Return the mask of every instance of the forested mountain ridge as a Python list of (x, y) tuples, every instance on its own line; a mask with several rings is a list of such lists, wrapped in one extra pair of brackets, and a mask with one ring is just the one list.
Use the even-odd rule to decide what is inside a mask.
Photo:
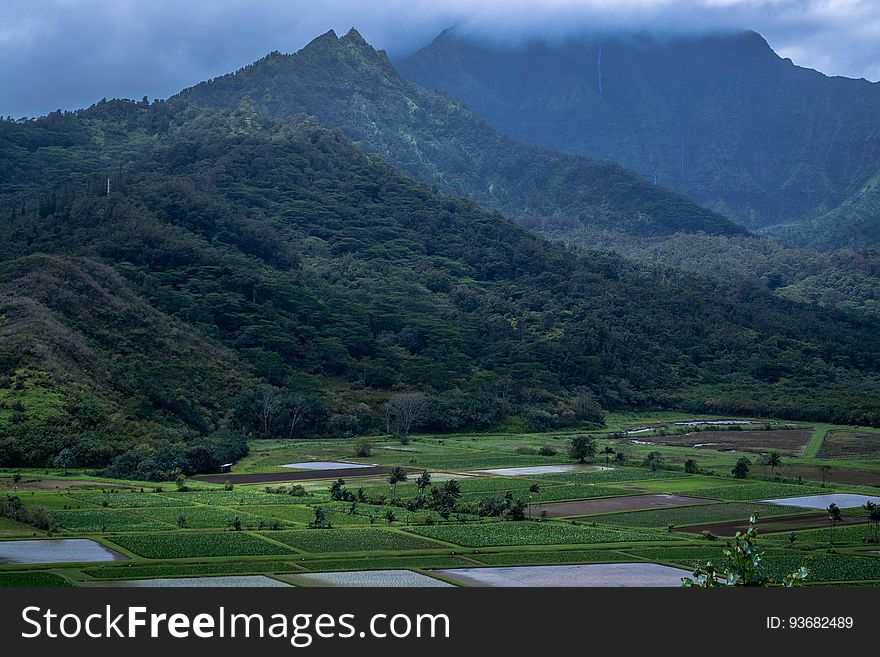
[[(826, 76), (778, 57), (762, 37), (754, 32), (681, 37), (623, 36), (586, 37), (552, 44), (541, 42), (506, 47), (493, 45), (449, 31), (398, 65), (403, 74), (417, 83), (453, 94), (496, 128), (516, 138), (568, 152), (615, 160), (753, 229), (800, 223), (836, 210), (851, 199), (880, 172), (880, 84)], [(809, 245), (861, 247), (876, 243), (877, 234), (855, 228), (853, 236), (834, 236), (851, 228), (846, 208), (829, 218), (824, 241), (820, 236)], [(874, 227), (880, 222), (880, 211), (874, 203), (868, 215)], [(797, 228), (779, 234), (796, 238)]]
[(331, 31), (289, 56), (277, 52), (235, 73), (203, 83), (180, 93), (181, 99), (224, 109), (234, 109), (245, 97), (271, 116), (288, 117), (301, 113), (317, 116), (325, 127), (341, 128), (346, 135), (413, 177), (440, 190), (471, 199), (530, 225), (570, 221), (624, 234), (651, 235), (691, 232), (719, 234), (745, 234), (745, 229), (613, 163), (592, 160), (518, 143), (494, 130), (455, 99), (408, 82), (398, 74), (384, 52), (374, 50), (354, 29), (341, 38)]
[[(880, 337), (875, 325), (806, 305), (778, 300), (758, 285), (731, 284), (662, 267), (645, 268), (608, 253), (576, 251), (551, 243), (467, 201), (438, 195), (309, 118), (271, 119), (246, 102), (230, 113), (180, 102), (147, 104), (114, 101), (66, 118), (107, 134), (137, 134), (137, 150), (124, 140), (107, 147), (129, 159), (96, 174), (71, 168), (65, 186), (4, 211), (0, 225), (3, 342), (0, 351), (0, 455), (5, 463), (46, 464), (62, 449), (72, 449), (82, 465), (104, 465), (115, 456), (114, 472), (151, 478), (197, 459), (209, 464), (239, 448), (223, 437), (225, 427), (273, 435), (346, 435), (383, 430), (381, 405), (393, 391), (422, 390), (430, 403), (424, 426), (440, 431), (466, 427), (478, 429), (513, 421), (537, 428), (568, 426), (595, 416), (595, 403), (610, 407), (658, 406), (877, 423)], [(303, 424), (260, 426), (256, 409), (264, 387), (289, 395), (308, 394), (309, 413)], [(82, 152), (73, 147), (55, 160), (73, 166)], [(118, 455), (133, 438), (145, 447)]]

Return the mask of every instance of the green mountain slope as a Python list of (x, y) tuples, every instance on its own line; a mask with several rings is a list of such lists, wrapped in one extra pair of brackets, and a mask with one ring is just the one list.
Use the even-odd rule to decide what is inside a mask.
[(229, 391), (237, 385), (247, 385), (253, 378), (234, 352), (194, 331), (192, 327), (157, 310), (138, 295), (134, 285), (117, 271), (90, 258), (56, 255), (32, 255), (10, 258), (5, 253), (0, 268), (0, 463), (46, 465), (65, 447), (73, 449), (81, 465), (105, 465), (115, 452), (136, 443), (147, 445), (207, 432), (228, 414)]
[[(760, 35), (753, 33), (674, 38), (632, 37), (587, 37), (562, 43), (499, 47), (448, 31), (399, 66), (404, 75), (423, 86), (445, 90), (466, 102), (473, 111), (503, 132), (523, 141), (542, 144), (564, 151), (617, 161), (752, 228), (799, 222), (832, 211), (857, 193), (880, 169), (880, 130), (875, 119), (880, 111), (880, 84), (825, 76), (778, 57)], [(847, 230), (846, 222), (835, 222), (835, 230)]]
[(290, 117), (300, 113), (317, 116), (323, 125), (342, 129), (350, 138), (400, 168), (403, 172), (442, 191), (469, 198), (521, 222), (536, 225), (567, 220), (627, 234), (650, 235), (689, 232), (736, 234), (746, 232), (741, 227), (619, 166), (518, 143), (489, 127), (454, 98), (422, 88), (401, 78), (383, 51), (377, 52), (354, 30), (339, 39), (331, 30), (294, 55), (275, 53), (235, 73), (206, 82), (180, 93), (182, 99), (224, 109), (234, 109), (246, 98), (260, 109), (276, 117)]
[[(268, 435), (350, 434), (383, 430), (382, 404), (393, 391), (421, 390), (430, 403), (423, 425), (434, 430), (493, 427), (512, 418), (536, 427), (567, 426), (585, 420), (594, 400), (606, 407), (661, 406), (878, 423), (880, 336), (874, 324), (775, 298), (758, 285), (728, 284), (698, 275), (634, 265), (615, 255), (571, 250), (538, 237), (466, 201), (437, 195), (349, 142), (341, 133), (320, 128), (312, 119), (275, 120), (244, 104), (232, 114), (169, 102), (148, 106), (119, 102), (73, 115), (70, 121), (124, 134), (156, 112), (168, 119), (152, 132), (137, 158), (111, 169), (111, 194), (106, 195), (106, 173), (71, 175), (63, 193), (47, 194), (0, 217), (0, 253), (4, 296), (0, 444), (2, 462), (47, 463), (56, 449), (72, 441), (88, 464), (101, 464), (132, 440), (160, 448), (154, 456), (125, 452), (113, 471), (149, 477), (190, 467), (174, 446), (229, 426)], [(266, 425), (258, 421), (263, 385), (280, 394), (307, 393), (312, 401), (305, 423), (291, 427), (280, 412)]]
[(795, 246), (832, 250), (845, 248), (858, 249), (880, 244), (880, 170), (876, 173), (857, 193), (833, 210), (803, 223), (771, 227), (768, 231), (770, 235), (786, 243)]

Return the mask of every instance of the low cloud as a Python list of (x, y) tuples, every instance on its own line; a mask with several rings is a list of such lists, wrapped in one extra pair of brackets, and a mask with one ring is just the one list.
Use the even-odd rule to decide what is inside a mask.
[(371, 43), (400, 57), (423, 45), (449, 25), (504, 44), (537, 38), (560, 39), (586, 32), (652, 31), (672, 34), (728, 30), (753, 29), (763, 34), (780, 55), (829, 74), (880, 80), (880, 13), (877, 0), (613, 0), (480, 0), (370, 0), (328, 0), (320, 4), (297, 0), (141, 0), (0, 0), (0, 115), (41, 115), (58, 108), (71, 109), (88, 105), (103, 97), (166, 97), (184, 87), (240, 67), (272, 51), (295, 52), (314, 37), (332, 28), (341, 33), (355, 25)]

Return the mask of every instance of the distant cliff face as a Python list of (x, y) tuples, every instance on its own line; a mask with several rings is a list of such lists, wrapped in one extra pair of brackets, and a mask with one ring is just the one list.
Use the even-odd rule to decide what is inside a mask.
[(880, 84), (828, 76), (796, 66), (776, 55), (760, 35), (752, 33), (661, 40), (647, 37), (589, 38), (553, 45), (538, 43), (512, 49), (501, 48), (446, 32), (398, 66), (406, 77), (427, 87), (444, 90), (462, 99), (473, 111), (501, 131), (523, 141), (546, 145), (566, 152), (614, 160), (752, 228), (795, 222), (833, 210), (859, 191), (880, 169)]

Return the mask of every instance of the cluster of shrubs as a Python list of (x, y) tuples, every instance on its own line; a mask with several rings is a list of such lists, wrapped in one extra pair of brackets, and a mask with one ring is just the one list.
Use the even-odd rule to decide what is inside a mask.
[(36, 528), (50, 532), (57, 531), (57, 523), (52, 513), (42, 506), (29, 507), (22, 502), (19, 496), (8, 495), (0, 503), (0, 517), (7, 518), (23, 524), (31, 525)]
[(304, 497), (310, 495), (303, 486), (296, 484), (298, 485), (286, 486), (279, 486), (275, 487), (267, 486), (264, 489), (266, 493), (271, 494), (288, 495), (296, 497)]
[[(409, 512), (426, 511), (436, 512), (444, 520), (449, 519), (454, 513), (458, 516), (477, 515), (484, 517), (503, 517), (509, 520), (522, 520), (526, 518), (527, 504), (523, 499), (515, 499), (511, 492), (486, 497), (474, 502), (461, 501), (461, 490), (457, 480), (449, 480), (438, 486), (432, 486), (426, 491), (431, 479), (428, 477), (419, 481), (419, 492), (413, 497), (405, 501), (398, 497), (390, 498), (381, 492), (367, 496), (364, 488), (359, 488), (354, 493), (346, 487), (343, 479), (338, 479), (331, 484), (330, 495), (334, 501), (351, 502), (353, 507), (358, 503), (380, 506), (386, 505), (404, 508)], [(529, 491), (537, 492), (539, 487), (535, 484)], [(390, 514), (386, 513), (386, 521)]]
[(138, 448), (130, 449), (117, 456), (108, 467), (100, 471), (100, 475), (111, 478), (147, 481), (160, 481), (175, 480), (181, 475), (192, 475), (204, 473), (216, 472), (222, 464), (234, 462), (248, 454), (248, 446), (243, 433), (230, 431), (220, 431), (212, 434), (178, 442), (172, 442), (153, 450)]
[(522, 446), (515, 449), (516, 454), (525, 455), (554, 456), (558, 454), (557, 450), (549, 446), (544, 445), (537, 449), (527, 446)]

